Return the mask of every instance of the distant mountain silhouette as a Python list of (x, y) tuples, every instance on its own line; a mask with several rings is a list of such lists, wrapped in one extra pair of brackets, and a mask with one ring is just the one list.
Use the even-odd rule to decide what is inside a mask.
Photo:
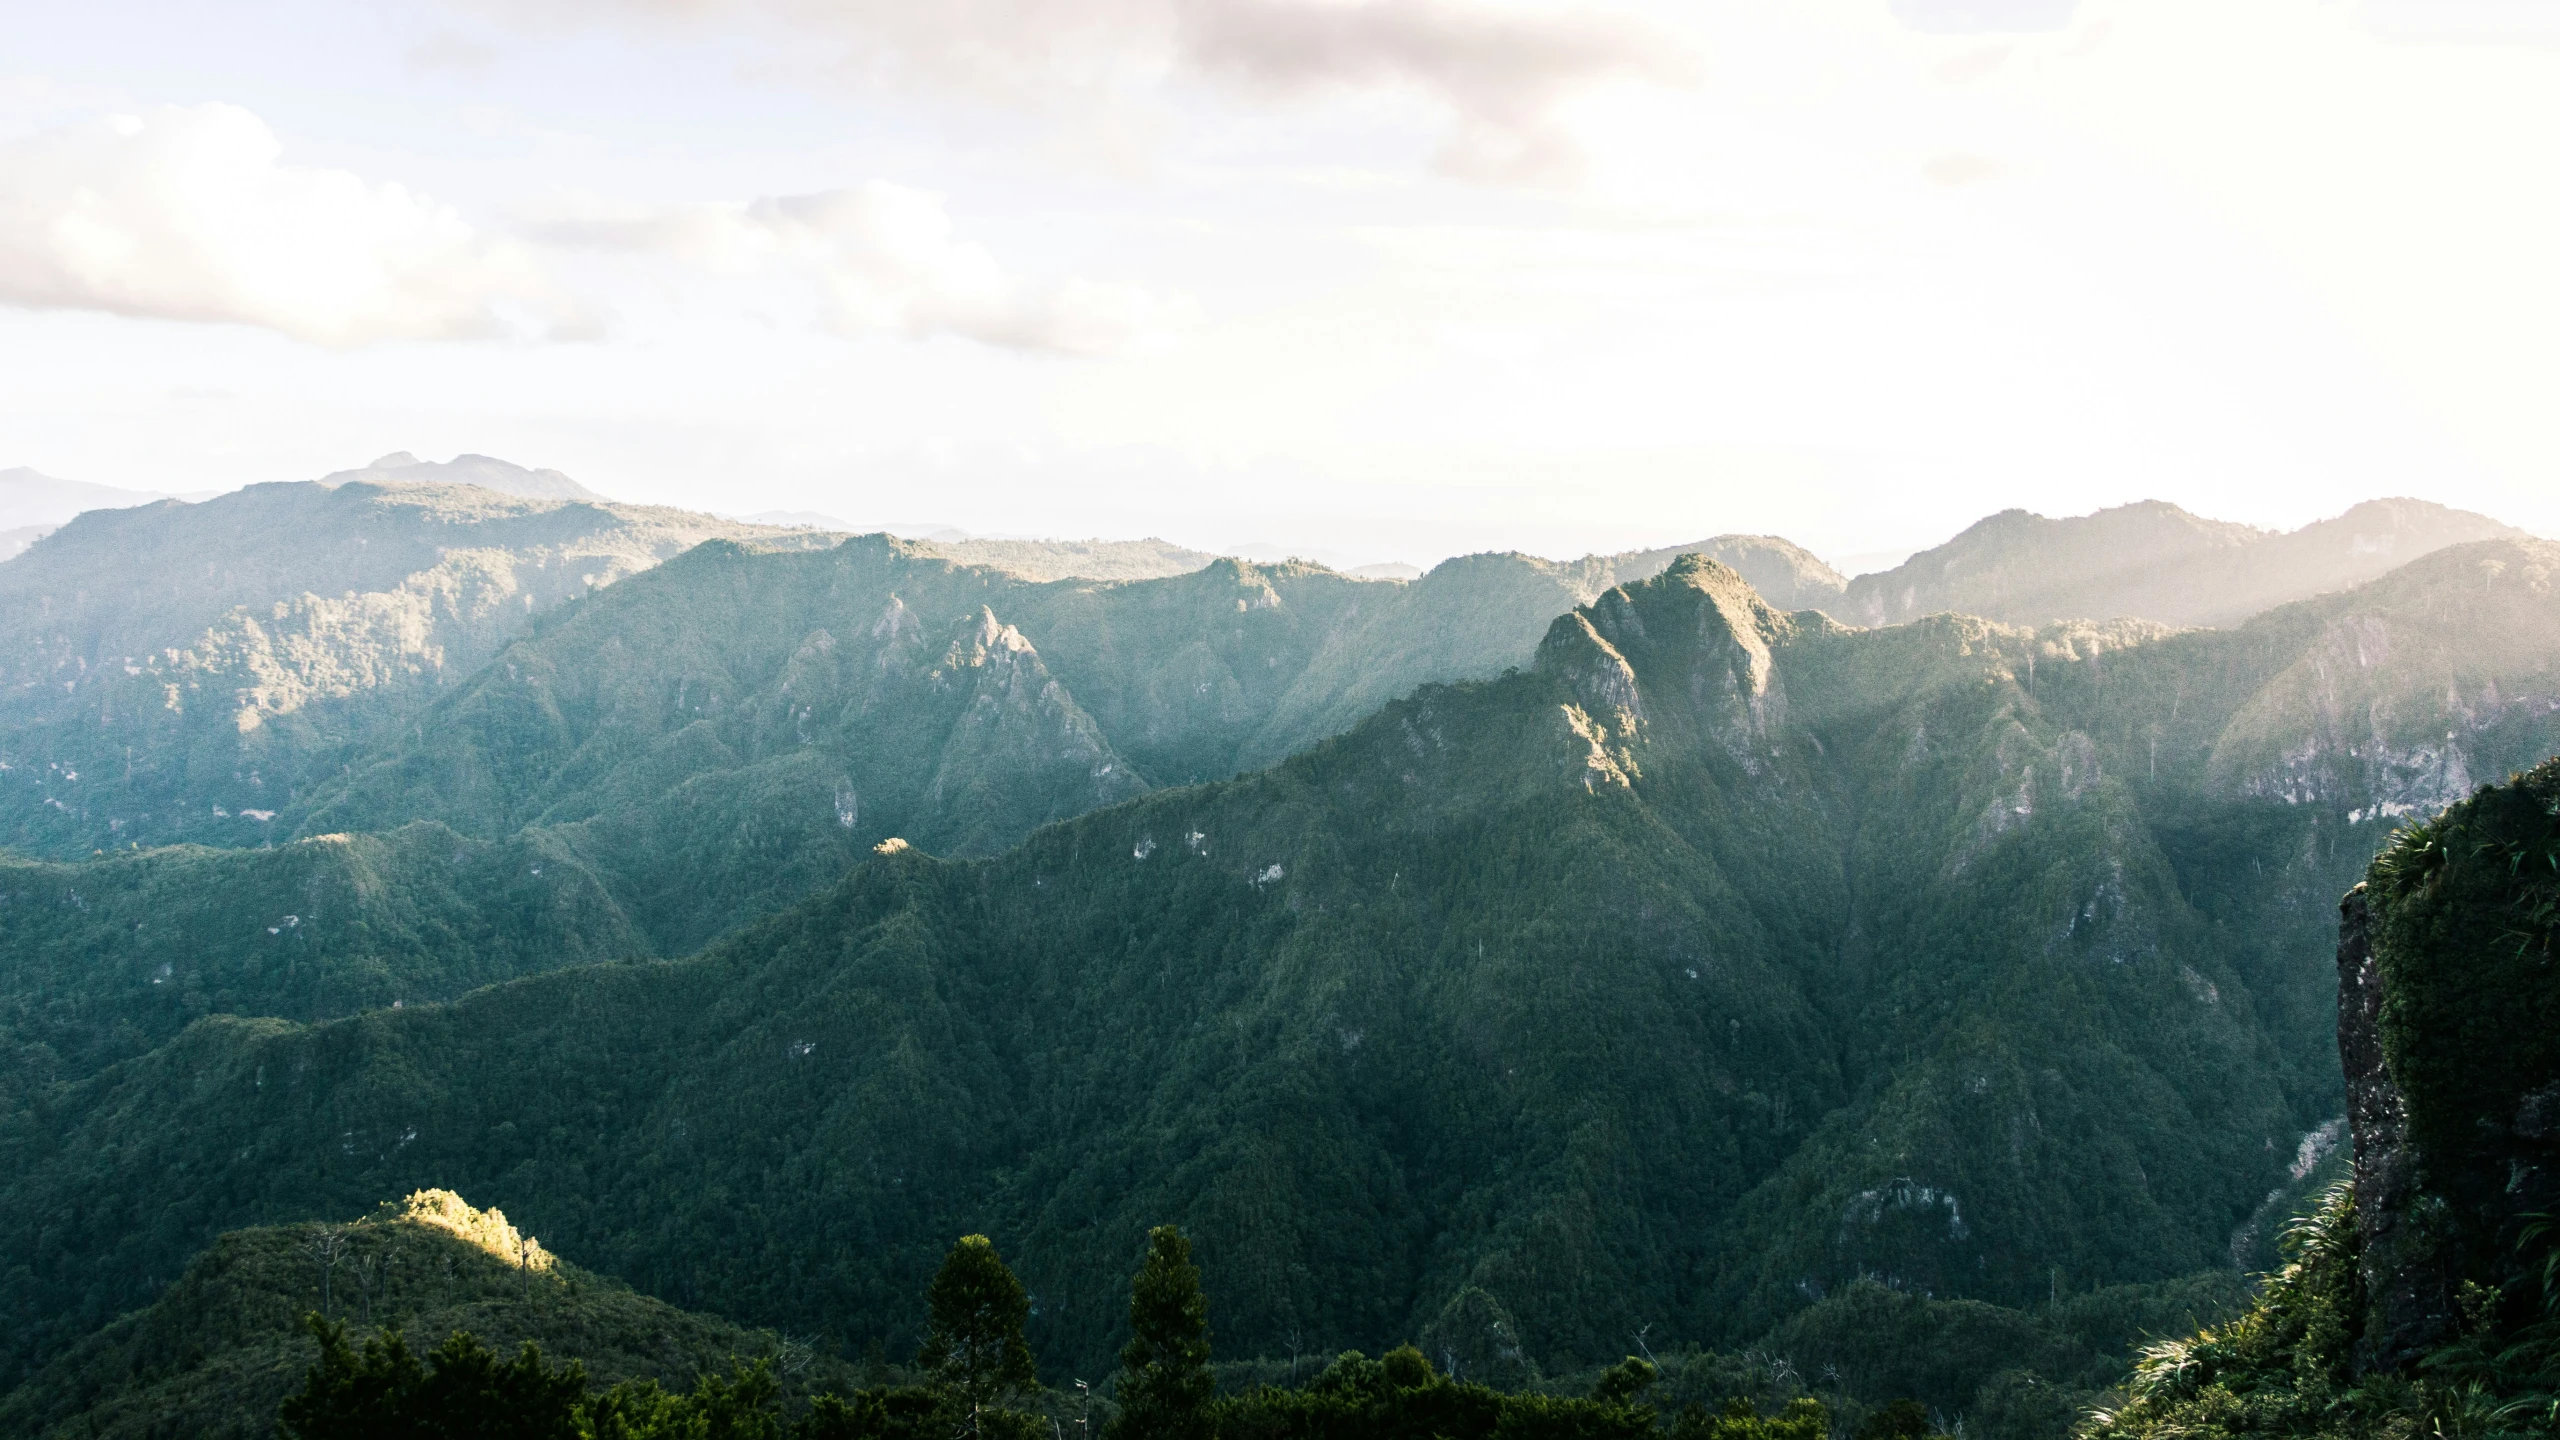
[(2014, 624), (2042, 624), (2065, 619), (2135, 617), (2176, 625), (2228, 626), (2279, 604), (2358, 585), (2446, 546), (2483, 540), (2528, 538), (2525, 533), (2487, 517), (2415, 499), (2383, 499), (2359, 504), (2342, 515), (2285, 533), (2205, 519), (2166, 502), (2146, 501), (2059, 520), (2015, 509), (1988, 516), (1943, 545), (1918, 553), (1896, 568), (1851, 579), (1839, 601), (1822, 607), (1846, 622), (1870, 626), (1902, 623), (1938, 612), (1970, 614)]
[(403, 450), (379, 457), (363, 468), (330, 473), (318, 483), (332, 487), (352, 482), (465, 484), (526, 498), (597, 502), (607, 498), (553, 469), (530, 469), (490, 456), (464, 453), (447, 462), (426, 462)]
[[(19, 530), (48, 528), (59, 525), (87, 510), (128, 508), (174, 497), (160, 492), (141, 491), (53, 477), (25, 466), (0, 471), (0, 559), (4, 559), (37, 537), (18, 535)], [(14, 549), (6, 542), (17, 540)]]

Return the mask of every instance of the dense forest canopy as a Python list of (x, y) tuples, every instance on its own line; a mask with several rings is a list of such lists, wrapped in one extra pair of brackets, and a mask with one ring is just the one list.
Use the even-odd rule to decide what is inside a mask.
[[(1408, 585), (1229, 560), (1163, 579), (1031, 581), (890, 540), (718, 539), (483, 635), (488, 660), (281, 703), (153, 701), (180, 660), (94, 667), (32, 628), (26, 664), (71, 666), (69, 689), (27, 685), (1, 785), (31, 856), (0, 860), (0, 1383), (52, 1395), (114, 1330), (186, 1291), (195, 1257), (435, 1186), (470, 1193), (643, 1295), (858, 1354), (914, 1348), (908, 1313), (959, 1235), (991, 1236), (1022, 1281), (1025, 1352), (1090, 1376), (1132, 1344), (1126, 1278), (1151, 1229), (1172, 1224), (1217, 1288), (1219, 1349), (1238, 1363), (1421, 1343), (1434, 1365), (1519, 1390), (1645, 1350), (1716, 1357), (1772, 1344), (1816, 1367), (1836, 1409), (1908, 1397), (2002, 1437), (2054, 1434), (2140, 1336), (2218, 1314), (2343, 1159), (2329, 908), (2396, 827), (2560, 748), (2560, 549), (2520, 537), (2441, 545), (2468, 517), (2410, 506), (2362, 518), (2431, 553), (2369, 581), (2205, 631), (2127, 619), (2015, 626), (1952, 614), (1860, 630), (1803, 601), (1855, 588), (1779, 540), (1727, 536), (1702, 553), (1453, 562)], [(367, 508), (365, 524), (586, 525), (641, 557), (658, 522), (602, 507), (349, 486), (260, 502)], [(2029, 574), (1981, 559), (2035, 528), (1988, 523), (1946, 556), (1945, 576)], [(248, 784), (256, 830), (150, 829), (175, 795), (232, 825)], [(278, 672), (300, 686), (362, 631), (335, 623)], [(2203, 555), (2276, 545), (2140, 513)]]

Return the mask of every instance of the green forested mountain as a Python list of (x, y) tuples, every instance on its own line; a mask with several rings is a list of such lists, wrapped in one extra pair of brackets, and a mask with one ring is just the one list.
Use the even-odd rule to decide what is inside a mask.
[(454, 997), (478, 985), (567, 964), (652, 953), (601, 881), (541, 831), (486, 843), (422, 822), (381, 834), (329, 835), (257, 851), (180, 847), (77, 864), (0, 859), (0, 1108), (12, 1108), (45, 1087), (147, 1050), (208, 1013), (271, 1015), (316, 1020), (372, 1008)]
[(2342, 515), (2285, 533), (2208, 520), (2161, 501), (2144, 502), (2057, 520), (2014, 509), (1986, 518), (1943, 545), (1921, 552), (1893, 570), (1856, 577), (1828, 611), (1854, 624), (1890, 625), (1945, 611), (2034, 625), (2067, 618), (2133, 616), (2175, 625), (2229, 626), (2276, 605), (2365, 582), (2448, 545), (2525, 536), (2489, 518), (2422, 501), (2395, 499), (2360, 503)]
[[(874, 535), (819, 554), (769, 554), (715, 546), (594, 602), (493, 665), (400, 744), (317, 789), (303, 826), (342, 830), (431, 817), (486, 835), (653, 806), (645, 847), (663, 847), (670, 803), (698, 808), (710, 792), (756, 797), (764, 813), (805, 815), (863, 844), (896, 833), (937, 852), (988, 853), (1037, 826), (1157, 786), (1224, 777), (1300, 750), (1422, 683), (1489, 676), (1525, 662), (1551, 618), (1625, 579), (1657, 574), (1679, 550), (1557, 564), (1509, 554), (1454, 559), (1409, 586), (1354, 582), (1321, 567), (1222, 561), (1192, 573), (1138, 583), (1030, 582), (993, 569), (949, 564), (922, 547)], [(1729, 536), (1699, 548), (1776, 556), (1775, 575), (1811, 558), (1781, 543)]]
[[(61, 859), (177, 841), (253, 846), (301, 832), (316, 789), (432, 730), (420, 712), (559, 607), (713, 537), (780, 551), (834, 546), (842, 537), (595, 500), (565, 477), (471, 455), (441, 466), (396, 456), (319, 483), (256, 486), (205, 502), (91, 513), (0, 568), (0, 844)], [(1488, 674), (1523, 660), (1552, 614), (1669, 562), (1670, 550), (1559, 565), (1515, 555), (1468, 566), (1411, 596), (1306, 567), (1275, 568), (1307, 577), (1285, 628), (1304, 633), (1298, 650), (1257, 656), (1260, 673), (1217, 681), (1205, 669), (1189, 683), (1214, 738), (1176, 762), (1157, 755), (1158, 778), (1230, 773), (1342, 728), (1416, 682)], [(1218, 643), (1179, 585), (1126, 597), (1003, 605), (1003, 622), (1058, 622), (1039, 635), (1053, 657), (1153, 667), (1159, 685)], [(987, 599), (1045, 578), (1162, 571), (1166, 556), (1088, 543), (974, 541), (906, 550), (986, 566)], [(1781, 542), (1733, 537), (1702, 543), (1773, 587), (1820, 563)], [(830, 623), (849, 640), (852, 608), (868, 623), (896, 591), (803, 595), (792, 643)], [(1360, 626), (1364, 591), (1372, 620), (1407, 611), (1452, 633), (1413, 637), (1409, 625)], [(1092, 702), (1130, 677), (1087, 669), (1070, 698)], [(1104, 609), (1127, 615), (1115, 637), (1065, 633)], [(1194, 724), (1157, 696), (1146, 724)], [(1023, 823), (1000, 818), (984, 844), (1009, 842)], [(696, 623), (690, 643), (722, 649), (727, 637)], [(1329, 644), (1336, 652), (1289, 694), (1302, 669)], [(631, 668), (609, 657), (577, 656), (601, 672)], [(658, 608), (682, 610), (687, 600), (661, 589)], [(907, 769), (933, 762), (921, 751), (896, 755)], [(1270, 725), (1266, 712), (1286, 693), (1289, 713)]]
[[(208, 1011), (316, 1019), (398, 999), (446, 999), (474, 984), (584, 958), (681, 952), (822, 888), (878, 840), (895, 833), (937, 852), (990, 853), (1048, 821), (1299, 748), (1419, 682), (1495, 672), (1523, 659), (1545, 621), (1622, 573), (1653, 573), (1671, 551), (1556, 565), (1511, 555), (1452, 562), (1410, 587), (1355, 582), (1316, 567), (1220, 565), (1144, 584), (1036, 583), (869, 536), (798, 554), (718, 544), (534, 621), (467, 605), (444, 630), (391, 627), (417, 646), (404, 672), (365, 648), (379, 633), (341, 625), (307, 646), (258, 649), (270, 688), (224, 696), (213, 675), (228, 653), (213, 645), (152, 667), (61, 662), (73, 688), (21, 685), (20, 706), (46, 716), (3, 741), (22, 843), (75, 854), (97, 839), (303, 837), (271, 859), (251, 852), (143, 850), (85, 867), (20, 866), (0, 904), (0, 1044), (12, 1058), (0, 1097), (140, 1051)], [(248, 500), (359, 516), (342, 562), (411, 574), (369, 514), (416, 522), (455, 507), (536, 574), (562, 569), (525, 538), (556, 511), (479, 491), (349, 486), (248, 491)], [(135, 632), (225, 614), (248, 635), (264, 634), (242, 609), (218, 610), (239, 579), (214, 576), (154, 609), (131, 597), (91, 601), (89, 644), (122, 654)], [(21, 586), (76, 576), (112, 544), (95, 517), (63, 540), (89, 546), (16, 575)], [(488, 646), (510, 625), (535, 631), (463, 682), (429, 639)], [(1787, 566), (1810, 561), (1782, 543), (1733, 539), (1708, 545)], [(329, 557), (289, 552), (270, 591), (310, 577)], [(42, 659), (65, 642), (39, 633), (21, 652)]]
[(674, 510), (519, 498), (464, 486), (293, 483), (255, 486), (194, 505), (171, 502), (84, 514), (0, 568), (0, 844), (61, 857), (180, 840), (252, 846), (283, 834), (273, 823), (305, 775), (412, 713), (441, 686), (472, 672), (549, 609), (718, 535), (788, 546), (823, 542)]
[(133, 1440), (161, 1436), (260, 1440), (273, 1434), (278, 1403), (299, 1386), (317, 1348), (301, 1326), (306, 1313), (345, 1324), (356, 1341), (382, 1327), (399, 1333), (422, 1355), (457, 1330), (468, 1331), (504, 1356), (531, 1340), (552, 1356), (576, 1358), (599, 1387), (646, 1377), (679, 1391), (741, 1359), (779, 1358), (792, 1388), (845, 1383), (849, 1367), (804, 1345), (666, 1305), (552, 1255), (495, 1211), (478, 1211), (447, 1191), (420, 1192), (352, 1223), (309, 1222), (228, 1232), (192, 1261), (152, 1303), (101, 1328), (0, 1400), (0, 1432), (32, 1440)]
[[(41, 1090), (0, 1127), (1, 1289), (9, 1378), (137, 1302), (224, 1228), (338, 1213), (430, 1183), (485, 1197), (646, 1292), (765, 1325), (863, 1327), (913, 1293), (951, 1234), (997, 1234), (1033, 1286), (1041, 1350), (1096, 1368), (1115, 1338), (1118, 1272), (1148, 1224), (1181, 1222), (1219, 1283), (1221, 1345), (1231, 1354), (1390, 1343), (1430, 1325), (1471, 1288), (1502, 1305), (1542, 1364), (1624, 1353), (1631, 1332), (1717, 1343), (1748, 1337), (1862, 1281), (2018, 1305), (2226, 1265), (2341, 1105), (2325, 988), (2328, 904), (2402, 808), (2560, 748), (2560, 549), (2500, 541), (2442, 552), (2361, 590), (2292, 605), (2225, 633), (1944, 619), (1873, 632), (1768, 608), (1728, 569), (1691, 559), (1559, 619), (1521, 674), (1423, 691), (1268, 771), (1210, 784), (1151, 788), (975, 861), (890, 844), (830, 890), (682, 961), (586, 966), (323, 1025), (210, 1015), (147, 1055)], [(596, 598), (511, 656), (520, 685), (538, 649), (683, 572), (914, 563), (878, 541), (816, 556), (751, 557), (717, 547)], [(629, 684), (644, 717), (734, 715), (751, 689), (696, 693), (697, 657), (653, 637), (687, 685)], [(1227, 565), (1170, 594), (1245, 620), (1227, 634), (1280, 643), (1241, 588), (1293, 579)], [(1248, 729), (1249, 710), (1223, 730), (1129, 729), (1131, 764), (1168, 767)], [(803, 633), (791, 693), (893, 675), (868, 647), (822, 671)], [(1104, 734), (1179, 688), (1135, 681), (1078, 702)], [(614, 694), (557, 691), (525, 717), (633, 714)], [(444, 704), (501, 712), (503, 663)], [(868, 617), (884, 639), (926, 614), (904, 591)], [(735, 583), (738, 606), (785, 603), (785, 586)], [(471, 784), (422, 770), (408, 784), (468, 798)], [(705, 869), (665, 872), (669, 906)]]

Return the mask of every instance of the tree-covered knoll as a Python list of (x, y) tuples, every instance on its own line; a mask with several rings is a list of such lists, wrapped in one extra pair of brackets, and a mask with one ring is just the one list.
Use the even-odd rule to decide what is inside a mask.
[(1690, 560), (1556, 622), (1531, 669), (1488, 683), (1430, 688), (1267, 772), (1163, 790), (1053, 826), (994, 859), (939, 860), (912, 846), (870, 858), (829, 891), (679, 962), (585, 967), (320, 1026), (206, 1018), (159, 1051), (49, 1092), (0, 1133), (0, 1247), (26, 1260), (0, 1278), (13, 1371), (149, 1295), (192, 1249), (236, 1224), (344, 1211), (430, 1183), (494, 1198), (603, 1270), (671, 1300), (788, 1328), (899, 1315), (955, 1233), (1001, 1236), (1035, 1298), (1034, 1347), (1090, 1375), (1118, 1344), (1128, 1247), (1153, 1224), (1178, 1223), (1219, 1285), (1221, 1343), (1238, 1355), (1388, 1345), (1420, 1334), (1472, 1290), (1513, 1318), (1521, 1357), (1551, 1371), (1627, 1352), (1629, 1335), (1730, 1347), (1867, 1278), (2017, 1308), (2214, 1267), (2339, 1101), (2336, 1077), (2303, 1072), (2229, 936), (2294, 923), (2254, 888), (2231, 924), (2193, 905), (2154, 817), (2192, 801), (2119, 758), (2124, 737), (2074, 724), (2099, 688), (2081, 676), (2153, 648), (2138, 627), (2017, 630), (1957, 620), (1870, 634), (1771, 610), (1723, 567)]
[(850, 1388), (861, 1372), (842, 1358), (817, 1347), (675, 1308), (555, 1257), (496, 1212), (475, 1210), (448, 1192), (424, 1192), (348, 1223), (311, 1222), (231, 1231), (191, 1260), (152, 1304), (107, 1323), (0, 1400), (0, 1431), (32, 1440), (122, 1440), (149, 1436), (268, 1437), (281, 1402), (301, 1388), (318, 1349), (301, 1321), (307, 1315), (327, 1321), (354, 1343), (387, 1329), (421, 1356), (464, 1331), (506, 1356), (526, 1342), (581, 1363), (587, 1380), (603, 1387), (644, 1379), (684, 1393), (702, 1376), (726, 1374), (736, 1362), (769, 1358), (778, 1385), (797, 1397), (822, 1388)]

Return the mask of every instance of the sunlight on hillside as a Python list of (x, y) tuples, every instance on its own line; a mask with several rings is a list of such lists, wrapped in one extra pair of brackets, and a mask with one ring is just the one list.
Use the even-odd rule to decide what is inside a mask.
[(538, 1273), (551, 1270), (557, 1258), (545, 1250), (536, 1239), (520, 1233), (497, 1208), (478, 1209), (450, 1190), (428, 1189), (414, 1192), (395, 1205), (385, 1204), (386, 1218), (440, 1229), (511, 1265), (521, 1265)]

